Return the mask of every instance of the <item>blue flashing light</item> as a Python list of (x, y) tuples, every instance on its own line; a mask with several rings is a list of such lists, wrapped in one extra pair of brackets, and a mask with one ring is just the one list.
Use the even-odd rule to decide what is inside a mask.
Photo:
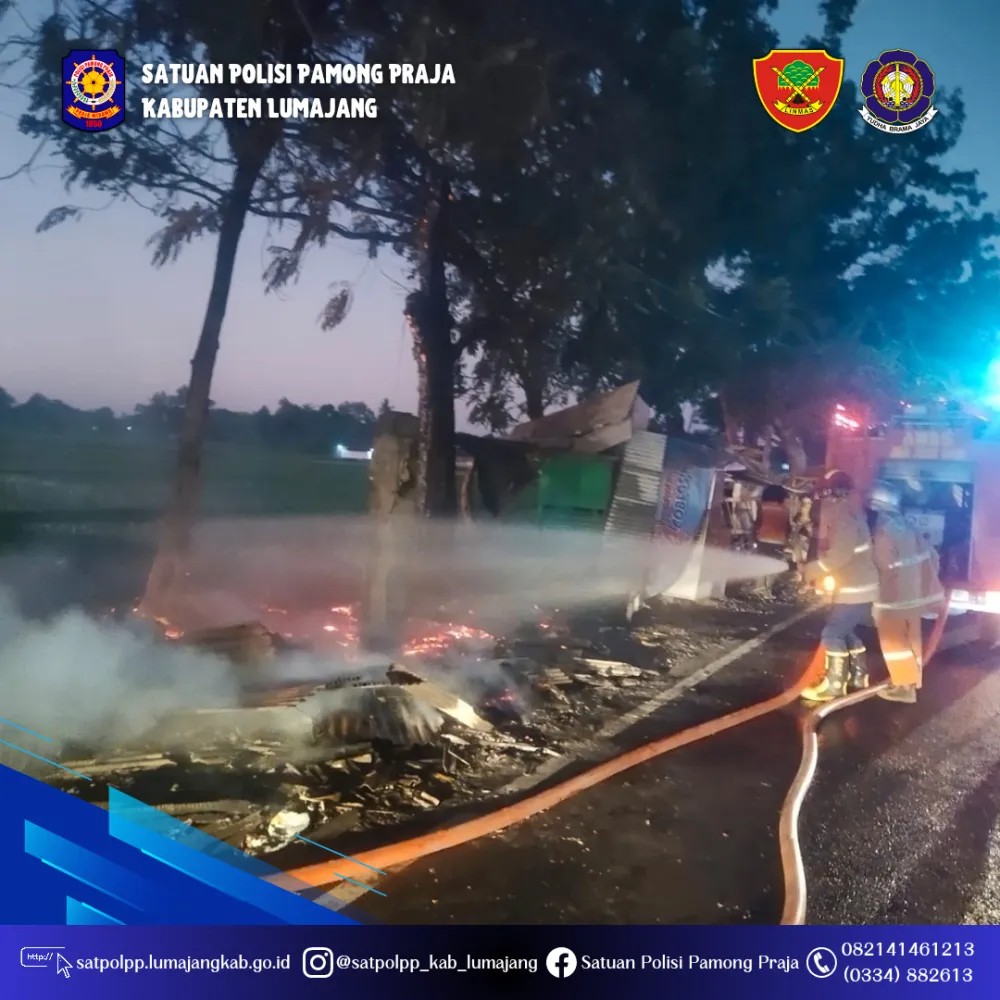
[(987, 372), (987, 389), (990, 394), (1000, 395), (1000, 358), (993, 360), (988, 367)]
[(985, 401), (987, 405), (994, 409), (1000, 409), (1000, 357), (992, 362), (987, 369), (985, 383)]

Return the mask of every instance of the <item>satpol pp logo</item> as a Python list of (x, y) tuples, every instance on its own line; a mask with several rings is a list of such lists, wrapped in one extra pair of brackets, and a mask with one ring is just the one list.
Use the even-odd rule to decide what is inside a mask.
[(312, 979), (323, 979), (332, 977), (334, 969), (334, 955), (331, 949), (327, 947), (312, 947), (304, 949), (302, 957), (302, 970), (304, 977)]
[(546, 967), (549, 973), (558, 978), (567, 978), (575, 972), (578, 963), (575, 953), (567, 948), (555, 948), (549, 952), (546, 958)]

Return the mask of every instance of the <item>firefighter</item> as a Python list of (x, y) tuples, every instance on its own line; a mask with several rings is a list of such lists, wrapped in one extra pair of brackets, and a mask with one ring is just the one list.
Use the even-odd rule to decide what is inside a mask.
[(944, 592), (940, 582), (938, 556), (931, 543), (906, 521), (901, 513), (899, 492), (889, 484), (877, 482), (868, 496), (868, 508), (873, 514), (873, 551), (880, 582), (879, 596), (872, 610), (891, 684), (880, 696), (892, 701), (914, 703), (922, 681), (923, 654), (921, 626), (922, 617), (942, 610)]
[(809, 560), (809, 554), (813, 536), (812, 495), (793, 497), (793, 511), (791, 519), (791, 529), (789, 541), (790, 559), (795, 569), (801, 576), (801, 570)]
[(824, 702), (868, 686), (866, 648), (857, 630), (871, 620), (872, 606), (878, 595), (879, 580), (873, 557), (871, 536), (866, 519), (853, 503), (854, 483), (847, 474), (835, 469), (824, 475), (814, 495), (820, 503), (820, 525), (818, 537), (818, 558), (804, 566), (803, 577), (806, 582), (821, 589), (831, 597), (832, 606), (821, 636), (826, 658), (822, 681), (803, 692), (803, 699), (813, 702)]

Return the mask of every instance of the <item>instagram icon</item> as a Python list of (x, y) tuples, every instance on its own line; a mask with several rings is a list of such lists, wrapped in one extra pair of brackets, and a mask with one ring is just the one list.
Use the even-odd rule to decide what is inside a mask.
[(332, 977), (334, 969), (334, 955), (331, 949), (327, 947), (312, 947), (304, 950), (302, 957), (302, 969), (304, 977), (314, 979), (323, 979)]

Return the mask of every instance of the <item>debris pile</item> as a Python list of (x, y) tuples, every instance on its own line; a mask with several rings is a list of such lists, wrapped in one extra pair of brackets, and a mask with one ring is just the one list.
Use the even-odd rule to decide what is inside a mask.
[[(595, 757), (603, 751), (601, 732), (678, 678), (674, 667), (732, 638), (713, 621), (700, 634), (688, 611), (665, 612), (657, 623), (631, 628), (588, 617), (586, 638), (579, 624), (537, 623), (502, 641), (471, 625), (421, 623), (398, 661), (376, 664), (348, 655), (356, 651), (356, 624), (352, 609), (342, 608), (334, 621), (326, 611), (314, 631), (337, 643), (341, 672), (333, 681), (292, 675), (299, 651), (315, 653), (320, 643), (304, 643), (295, 627), (277, 631), (260, 622), (171, 638), (213, 650), (237, 664), (244, 692), (241, 706), (174, 713), (126, 752), (75, 754), (64, 765), (95, 780), (86, 783), (63, 771), (50, 780), (91, 801), (105, 802), (109, 783), (251, 854), (276, 852), (300, 837), (331, 844), (344, 834), (390, 827), (436, 810), (490, 808), (496, 796), (557, 757)], [(729, 617), (739, 609), (734, 601), (718, 613)], [(747, 606), (743, 613), (756, 621), (760, 611)]]

